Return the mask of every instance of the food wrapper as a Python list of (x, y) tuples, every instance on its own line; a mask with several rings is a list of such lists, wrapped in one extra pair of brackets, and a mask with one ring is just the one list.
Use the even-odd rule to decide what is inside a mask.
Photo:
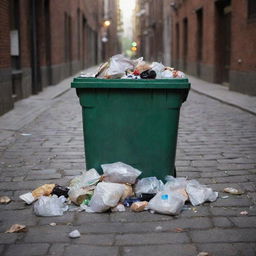
[(131, 210), (135, 212), (139, 212), (144, 211), (147, 206), (148, 206), (148, 202), (147, 201), (143, 201), (141, 202), (134, 202), (131, 206)]
[(32, 193), (33, 197), (38, 198), (41, 196), (47, 196), (51, 195), (51, 194), (53, 190), (56, 185), (57, 184), (45, 184), (41, 186), (32, 191)]

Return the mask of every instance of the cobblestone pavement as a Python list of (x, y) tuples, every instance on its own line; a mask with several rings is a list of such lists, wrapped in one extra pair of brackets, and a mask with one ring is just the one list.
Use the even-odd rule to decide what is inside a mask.
[[(255, 256), (256, 252), (256, 189), (255, 185), (256, 177), (256, 120), (255, 116), (202, 95), (191, 92), (187, 101), (182, 107), (179, 132), (176, 164), (178, 176), (186, 176), (197, 179), (204, 184), (208, 184), (213, 188), (220, 192), (226, 187), (233, 187), (245, 190), (245, 195), (231, 195), (227, 198), (221, 198), (224, 194), (220, 193), (220, 198), (215, 202), (183, 211), (180, 216), (174, 217), (145, 212), (139, 213), (126, 212), (122, 213), (115, 213), (93, 214), (69, 212), (61, 217), (36, 217), (33, 213), (31, 206), (27, 206), (17, 197), (21, 194), (27, 192), (44, 183), (57, 183), (64, 186), (74, 176), (79, 174), (84, 167), (81, 111), (74, 89), (55, 99), (54, 104), (31, 123), (23, 128), (6, 142), (0, 143), (0, 165), (1, 169), (0, 184), (0, 194), (10, 196), (14, 201), (7, 205), (0, 205), (0, 242), (0, 254), (5, 256), (10, 255), (26, 256), (33, 255), (77, 255), (95, 256), (99, 255), (124, 256), (132, 255), (175, 256), (194, 256), (203, 250), (214, 256)], [(14, 223), (26, 224), (29, 232), (8, 234), (3, 232)], [(81, 235), (80, 239), (71, 240), (66, 234), (75, 229), (79, 229)], [(241, 215), (240, 211), (247, 211), (249, 215)], [(56, 222), (57, 226), (49, 226), (50, 222)], [(32, 134), (25, 137), (23, 133)]]

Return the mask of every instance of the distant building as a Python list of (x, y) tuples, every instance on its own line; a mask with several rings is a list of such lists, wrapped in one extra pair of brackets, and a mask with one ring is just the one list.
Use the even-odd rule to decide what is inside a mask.
[(135, 11), (136, 20), (135, 23), (136, 29), (135, 38), (138, 42), (138, 55), (144, 56), (148, 60), (162, 61), (166, 65), (172, 64), (175, 68), (183, 70), (187, 73), (198, 77), (207, 81), (222, 84), (232, 90), (251, 95), (256, 95), (256, 0), (163, 0), (159, 1), (153, 0), (137, 0), (137, 5)]
[[(11, 109), (15, 101), (40, 92), (44, 87), (55, 84), (80, 70), (98, 63), (119, 51), (118, 47), (117, 32), (117, 21), (116, 6), (117, 0), (96, 0), (92, 1), (74, 0), (0, 0), (0, 87), (1, 91), (0, 96), (0, 115)], [(105, 17), (111, 21), (111, 25), (107, 28), (103, 28), (103, 24)], [(103, 42), (103, 33), (107, 33), (107, 42)], [(104, 5), (108, 10), (107, 16), (105, 12)]]
[(138, 56), (142, 56), (148, 61), (163, 61), (163, 49), (164, 51), (163, 42), (163, 1), (145, 0), (137, 0), (137, 4), (135, 8), (135, 15), (136, 19), (135, 23), (136, 29), (135, 37), (135, 41), (138, 41)]
[(256, 1), (254, 0), (192, 0), (177, 0), (171, 1), (172, 11), (172, 62), (175, 67), (184, 70), (188, 73), (208, 81), (225, 85), (231, 90), (240, 92), (251, 95), (256, 95)]

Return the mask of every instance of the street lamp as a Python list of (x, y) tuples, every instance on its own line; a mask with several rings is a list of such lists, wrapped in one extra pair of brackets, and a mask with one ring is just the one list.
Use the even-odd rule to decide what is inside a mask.
[(106, 28), (107, 28), (111, 25), (111, 21), (110, 20), (106, 20), (103, 22), (103, 26)]

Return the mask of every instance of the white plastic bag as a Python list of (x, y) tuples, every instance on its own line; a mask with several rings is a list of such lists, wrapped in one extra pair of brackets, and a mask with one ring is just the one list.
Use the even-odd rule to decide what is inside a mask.
[(100, 166), (102, 167), (104, 174), (104, 180), (109, 182), (120, 183), (126, 183), (133, 184), (135, 183), (137, 178), (141, 173), (142, 172), (138, 170), (129, 165), (125, 164), (121, 162), (115, 162), (117, 163), (108, 164), (104, 164)]
[(71, 201), (78, 205), (79, 205), (85, 200), (87, 196), (90, 191), (94, 190), (96, 183), (98, 183), (101, 177), (95, 169), (91, 169), (81, 174), (83, 175), (78, 176), (71, 180), (70, 185), (70, 189), (68, 193), (69, 197)]
[(172, 176), (169, 176), (169, 175), (165, 177), (166, 182), (167, 181), (165, 185), (165, 189), (173, 190), (183, 188), (185, 189), (187, 185), (188, 181), (186, 178), (182, 177), (176, 178)]
[[(113, 56), (110, 60), (109, 66), (105, 74), (106, 76), (110, 76), (112, 78), (120, 78), (124, 75), (126, 70), (129, 69), (134, 69), (135, 65), (135, 61), (131, 60), (120, 54)], [(137, 62), (136, 63), (137, 65)]]
[(146, 177), (148, 178), (143, 178), (137, 182), (134, 189), (135, 191), (136, 196), (140, 196), (143, 193), (156, 193), (162, 190), (163, 190), (164, 186), (163, 182), (155, 177)]
[(218, 196), (218, 192), (215, 192), (210, 188), (204, 185), (201, 185), (198, 181), (194, 180), (190, 180), (187, 185), (186, 188), (186, 192), (188, 193), (189, 199), (193, 206), (195, 206), (203, 203), (207, 201), (211, 201), (212, 202), (216, 200)]
[(41, 196), (38, 200), (34, 205), (34, 211), (36, 215), (41, 216), (60, 216), (64, 214), (62, 213), (68, 210), (68, 206), (65, 203), (66, 199), (64, 196), (58, 197), (55, 195), (51, 196), (53, 197)]
[(166, 178), (167, 182), (164, 186), (164, 190), (174, 192), (179, 194), (183, 197), (184, 201), (188, 200), (188, 196), (186, 191), (186, 187), (188, 182), (186, 178), (180, 177), (182, 178), (175, 178), (172, 176), (167, 176)]
[(104, 182), (100, 182), (96, 187), (93, 195), (89, 204), (89, 207), (92, 212), (103, 212), (107, 210), (112, 207), (116, 206), (120, 200), (124, 192), (125, 188), (126, 187), (122, 184)]
[(185, 202), (182, 196), (181, 195), (174, 192), (166, 191), (160, 191), (162, 192), (158, 192), (155, 197), (154, 197), (149, 201), (148, 208), (156, 212), (166, 214), (172, 215), (176, 215), (179, 214), (184, 205), (184, 201)]
[(83, 174), (74, 178), (70, 181), (70, 187), (74, 186), (81, 187), (85, 187), (96, 184), (99, 180), (101, 176), (98, 173), (95, 169), (90, 169), (90, 170), (83, 172)]
[(161, 72), (161, 78), (164, 79), (169, 79), (173, 78), (173, 74), (172, 71), (168, 70), (163, 70), (165, 71)]
[(156, 73), (156, 79), (161, 79), (162, 77), (162, 75), (161, 75), (164, 70), (165, 70), (165, 66), (161, 63), (157, 62), (153, 62), (151, 65), (152, 71), (153, 69)]

